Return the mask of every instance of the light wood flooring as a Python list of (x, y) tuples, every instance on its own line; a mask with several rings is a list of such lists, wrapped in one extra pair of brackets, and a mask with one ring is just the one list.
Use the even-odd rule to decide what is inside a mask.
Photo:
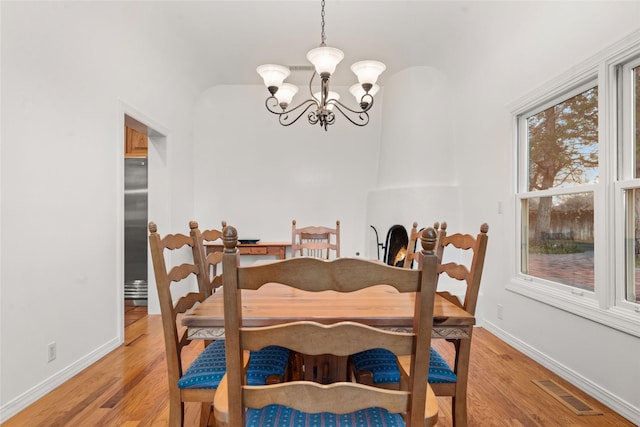
[[(2, 425), (7, 427), (96, 426), (168, 426), (168, 394), (161, 320), (159, 315), (144, 316), (127, 326), (125, 344), (9, 420)], [(475, 329), (471, 353), (471, 377), (469, 383), (469, 427), (524, 427), (528, 426), (571, 427), (632, 427), (631, 423), (506, 344), (482, 328)], [(577, 416), (537, 386), (531, 380), (552, 379), (598, 410), (604, 415), (590, 416)], [(440, 409), (438, 427), (451, 427), (450, 399), (439, 397)], [(186, 426), (198, 426), (199, 405), (186, 403)], [(451, 357), (451, 345), (441, 340), (435, 340), (433, 344), (445, 357)], [(202, 348), (202, 344), (198, 343), (191, 348), (186, 356), (188, 363)]]
[(147, 315), (148, 311), (147, 306), (143, 306), (125, 305), (124, 314), (125, 328), (139, 320)]

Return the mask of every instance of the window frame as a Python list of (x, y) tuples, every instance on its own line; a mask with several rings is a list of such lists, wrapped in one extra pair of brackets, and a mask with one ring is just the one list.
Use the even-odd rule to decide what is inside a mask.
[(630, 273), (626, 268), (627, 256), (627, 216), (629, 208), (625, 192), (634, 189), (640, 189), (640, 177), (635, 178), (636, 156), (634, 144), (640, 144), (640, 141), (634, 141), (635, 133), (634, 98), (631, 94), (634, 87), (634, 69), (640, 67), (640, 49), (638, 50), (637, 56), (615, 66), (616, 76), (616, 82), (619, 88), (619, 99), (618, 106), (620, 113), (618, 124), (619, 136), (618, 147), (619, 151), (617, 180), (614, 184), (614, 192), (615, 206), (619, 206), (615, 220), (616, 228), (615, 235), (619, 237), (615, 247), (616, 271), (621, 273), (616, 283), (615, 304), (621, 308), (632, 310), (640, 313), (640, 304), (628, 301), (626, 295)]
[[(510, 258), (511, 278), (505, 289), (627, 333), (640, 337), (640, 304), (625, 301), (625, 214), (624, 191), (629, 185), (640, 186), (640, 179), (623, 180), (618, 171), (628, 170), (628, 160), (630, 147), (621, 124), (630, 122), (621, 112), (628, 111), (630, 102), (622, 96), (623, 87), (619, 84), (623, 68), (637, 60), (640, 66), (640, 31), (624, 39), (540, 87), (510, 106), (512, 118), (513, 157), (514, 221), (514, 249)], [(521, 273), (523, 224), (522, 200), (528, 198), (579, 192), (593, 191), (594, 203), (594, 293)], [(527, 130), (522, 124), (530, 115), (541, 111), (595, 85), (598, 85), (598, 183), (573, 186), (569, 189), (555, 189), (528, 191), (528, 151)]]

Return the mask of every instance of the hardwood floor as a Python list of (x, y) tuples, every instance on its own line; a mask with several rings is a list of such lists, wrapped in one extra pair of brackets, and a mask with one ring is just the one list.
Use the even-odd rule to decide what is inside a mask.
[(135, 322), (146, 316), (148, 311), (147, 306), (143, 306), (125, 305), (124, 314), (125, 328)]
[[(125, 333), (125, 344), (1, 425), (8, 427), (93, 426), (168, 426), (168, 394), (161, 320), (159, 315), (143, 317), (127, 326)], [(476, 328), (471, 351), (471, 375), (468, 393), (469, 427), (524, 427), (529, 426), (570, 427), (625, 427), (634, 425), (575, 388), (481, 328)], [(604, 415), (590, 416), (577, 416), (532, 382), (539, 379), (552, 379), (598, 410)], [(439, 397), (440, 409), (438, 427), (451, 427), (450, 399)], [(198, 425), (199, 405), (186, 403), (186, 425)], [(435, 340), (433, 344), (445, 357), (452, 357), (451, 345), (441, 340)], [(202, 349), (202, 343), (195, 343), (185, 356), (187, 363)]]

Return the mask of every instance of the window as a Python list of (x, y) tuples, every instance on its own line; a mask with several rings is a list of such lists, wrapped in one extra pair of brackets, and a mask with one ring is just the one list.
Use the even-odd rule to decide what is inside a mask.
[(640, 118), (640, 60), (634, 60), (619, 67), (619, 84), (622, 99), (621, 106), (622, 110), (620, 125), (621, 131), (620, 150), (623, 154), (620, 160), (619, 174), (621, 179), (616, 183), (621, 196), (618, 203), (623, 211), (623, 218), (624, 228), (622, 241), (624, 246), (624, 267), (623, 279), (618, 289), (621, 303), (640, 303), (640, 181)]
[(561, 101), (530, 114), (521, 115), (519, 119), (526, 156), (527, 173), (523, 177), (521, 197), (522, 221), (521, 272), (563, 285), (594, 292), (594, 202), (592, 185), (598, 182), (598, 94), (597, 85), (567, 97), (563, 97)]
[(516, 255), (514, 261), (514, 274), (508, 289), (594, 320), (640, 336), (640, 35), (633, 40), (625, 40), (530, 95), (513, 108), (517, 152), (515, 194), (516, 228)]

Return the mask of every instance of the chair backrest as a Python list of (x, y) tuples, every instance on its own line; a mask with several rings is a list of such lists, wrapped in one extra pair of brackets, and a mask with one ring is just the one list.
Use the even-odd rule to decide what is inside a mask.
[[(200, 231), (196, 221), (191, 221), (189, 224), (191, 230), (190, 235), (194, 241), (193, 252), (194, 261), (201, 269), (198, 280), (199, 291), (204, 294), (205, 298), (209, 297), (218, 287), (222, 286), (222, 275), (218, 268), (221, 267), (222, 257), (222, 252), (216, 251), (207, 254), (204, 243), (220, 240), (221, 244), (222, 231), (215, 229)], [(226, 221), (222, 221), (222, 228), (226, 227)]]
[(335, 228), (320, 226), (310, 226), (297, 228), (295, 218), (292, 222), (292, 257), (301, 256), (309, 256), (319, 258), (329, 259), (331, 251), (334, 251), (335, 258), (340, 258), (340, 221), (337, 219)]
[[(419, 257), (420, 253), (415, 251), (421, 235), (422, 229), (418, 230), (418, 226), (417, 222), (413, 222), (412, 228), (410, 232), (408, 246), (406, 255), (403, 264), (403, 268), (413, 268), (413, 261), (417, 261)], [(439, 228), (439, 223), (437, 221), (433, 226), (436, 233)]]
[[(424, 421), (435, 290), (437, 280), (435, 247), (436, 233), (431, 227), (423, 232), (421, 270), (412, 270), (393, 267), (379, 262), (355, 258), (340, 258), (330, 261), (306, 257), (289, 259), (267, 264), (241, 267), (237, 247), (237, 230), (227, 225), (223, 231), (224, 248), (223, 263), (225, 337), (226, 341), (229, 426), (243, 426), (244, 407), (260, 408), (268, 404), (279, 404), (310, 413), (327, 412), (343, 414), (369, 407), (382, 407), (393, 413), (403, 413), (409, 427), (424, 426)], [(372, 286), (384, 284), (392, 286), (399, 292), (416, 292), (413, 330), (400, 332), (380, 329), (354, 322), (337, 321), (328, 325), (310, 321), (300, 321), (259, 328), (249, 327), (243, 323), (242, 302), (242, 290), (256, 290), (265, 284), (275, 282), (306, 291), (326, 291), (351, 292)], [(407, 387), (401, 391), (384, 389), (351, 382), (340, 382), (324, 385), (309, 381), (292, 381), (274, 385), (247, 387), (243, 373), (243, 351), (263, 348), (268, 345), (278, 345), (308, 355), (330, 354), (344, 356), (374, 348), (385, 348), (399, 355), (409, 355), (411, 359), (411, 372), (416, 374), (407, 378)]]
[[(194, 241), (191, 236), (182, 234), (168, 234), (161, 238), (157, 231), (157, 225), (153, 222), (149, 222), (149, 241), (162, 319), (168, 369), (168, 374), (170, 387), (176, 386), (183, 373), (181, 358), (182, 348), (192, 342), (186, 338), (186, 329), (177, 323), (177, 316), (191, 308), (197, 303), (205, 300), (204, 294), (199, 292), (191, 292), (179, 298), (174, 305), (170, 287), (192, 275), (196, 277), (200, 274), (200, 267), (194, 263), (183, 263), (168, 268), (166, 258), (181, 258), (180, 249), (184, 249), (184, 260), (192, 257), (191, 251), (194, 247)], [(171, 251), (171, 256), (167, 253)]]
[[(442, 222), (438, 231), (437, 247), (438, 265), (438, 274), (445, 273), (450, 277), (457, 280), (466, 282), (466, 288), (464, 300), (461, 303), (458, 298), (452, 295), (448, 292), (438, 292), (439, 294), (460, 306), (474, 316), (477, 302), (484, 263), (488, 239), (487, 234), (489, 227), (485, 222), (480, 227), (480, 233), (475, 237), (469, 234), (464, 234), (458, 233), (451, 235), (447, 235), (447, 222)], [(444, 255), (453, 253), (453, 248), (462, 251), (472, 251), (470, 262), (466, 264), (450, 261), (445, 263)], [(461, 254), (463, 259), (465, 254)]]

